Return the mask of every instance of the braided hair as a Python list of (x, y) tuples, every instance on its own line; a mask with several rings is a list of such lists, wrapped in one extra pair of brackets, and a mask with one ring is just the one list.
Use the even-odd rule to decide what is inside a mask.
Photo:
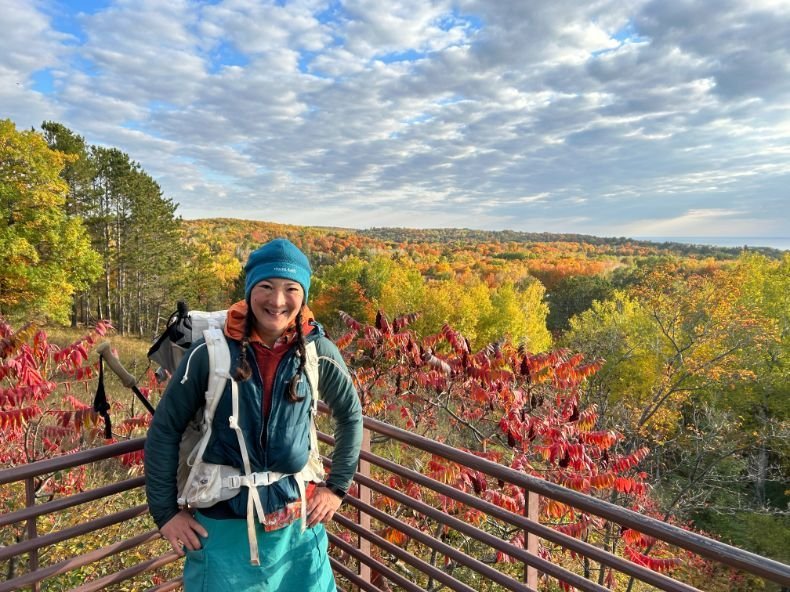
[(245, 324), (239, 359), (239, 363), (233, 374), (233, 379), (239, 382), (243, 382), (249, 379), (252, 374), (252, 369), (247, 357), (250, 341), (250, 336), (254, 326), (255, 318), (248, 303), (247, 313), (245, 319)]
[[(299, 365), (296, 373), (289, 383), (288, 392), (288, 400), (291, 402), (301, 402), (305, 398), (298, 395), (298, 386), (301, 380), (304, 370), (306, 362), (306, 344), (302, 324), (303, 320), (301, 308), (295, 319), (296, 327)], [(234, 372), (233, 376), (234, 380), (241, 382), (248, 380), (252, 374), (252, 369), (247, 356), (252, 330), (254, 326), (255, 318), (249, 305), (245, 319), (244, 333), (242, 339), (238, 365)]]
[(302, 378), (306, 362), (306, 344), (302, 324), (303, 321), (302, 314), (301, 308), (295, 319), (296, 325), (297, 340), (299, 364), (297, 371), (289, 384), (288, 395), (289, 402), (300, 402), (304, 400), (304, 396), (300, 397), (298, 394), (298, 386)]

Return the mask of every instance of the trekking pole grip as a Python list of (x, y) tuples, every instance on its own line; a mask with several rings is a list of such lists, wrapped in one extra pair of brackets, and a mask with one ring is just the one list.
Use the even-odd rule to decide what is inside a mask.
[(120, 360), (113, 354), (110, 342), (103, 342), (96, 347), (96, 350), (100, 356), (104, 359), (112, 370), (120, 379), (123, 385), (127, 388), (134, 388), (137, 383), (137, 379), (130, 373), (126, 370)]

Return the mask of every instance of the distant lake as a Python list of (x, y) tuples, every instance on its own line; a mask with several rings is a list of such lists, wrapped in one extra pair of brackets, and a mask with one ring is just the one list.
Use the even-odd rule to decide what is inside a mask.
[(659, 243), (670, 242), (698, 245), (707, 245), (723, 247), (743, 247), (744, 245), (752, 247), (768, 247), (785, 251), (790, 250), (790, 237), (649, 237), (646, 236), (642, 237), (633, 237), (634, 239)]

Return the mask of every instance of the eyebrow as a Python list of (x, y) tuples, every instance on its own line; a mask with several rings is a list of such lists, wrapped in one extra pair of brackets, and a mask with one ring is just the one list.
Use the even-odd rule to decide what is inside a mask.
[(267, 278), (262, 280), (256, 285), (260, 285), (265, 283), (268, 284), (273, 285), (273, 280), (280, 280), (284, 283), (280, 284), (289, 287), (295, 286), (297, 287), (301, 287), (301, 284), (293, 280), (288, 279), (284, 278)]

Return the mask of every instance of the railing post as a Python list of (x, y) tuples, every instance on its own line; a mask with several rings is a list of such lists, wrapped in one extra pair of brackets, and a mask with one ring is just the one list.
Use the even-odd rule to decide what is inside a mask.
[[(537, 523), (539, 519), (540, 496), (536, 493), (525, 489), (525, 515), (528, 519)], [(538, 585), (539, 573), (535, 567), (525, 565), (524, 581), (530, 589), (537, 590)], [(538, 552), (538, 536), (529, 532), (525, 532), (525, 545), (526, 551), (532, 555), (537, 556)]]
[[(370, 516), (360, 510), (357, 510), (357, 524), (366, 531), (370, 531)], [(365, 556), (370, 556), (371, 545), (369, 540), (359, 535), (357, 536), (357, 547)], [(358, 484), (358, 497), (361, 502), (369, 505), (371, 502), (371, 490), (367, 487)], [(365, 452), (371, 452), (371, 433), (369, 429), (363, 427), (363, 434), (361, 450)], [(368, 584), (371, 580), (371, 571), (368, 565), (359, 562), (358, 573), (362, 580)], [(370, 462), (362, 459), (359, 460), (359, 473), (365, 477), (370, 477)]]
[[(31, 507), (35, 505), (35, 485), (33, 476), (25, 479), (25, 485), (26, 507)], [(27, 519), (27, 537), (29, 541), (37, 538), (37, 519), (35, 516)], [(38, 549), (34, 548), (29, 553), (29, 572), (37, 571), (39, 567), (38, 554)], [(31, 587), (33, 592), (40, 592), (40, 583), (36, 582)]]

